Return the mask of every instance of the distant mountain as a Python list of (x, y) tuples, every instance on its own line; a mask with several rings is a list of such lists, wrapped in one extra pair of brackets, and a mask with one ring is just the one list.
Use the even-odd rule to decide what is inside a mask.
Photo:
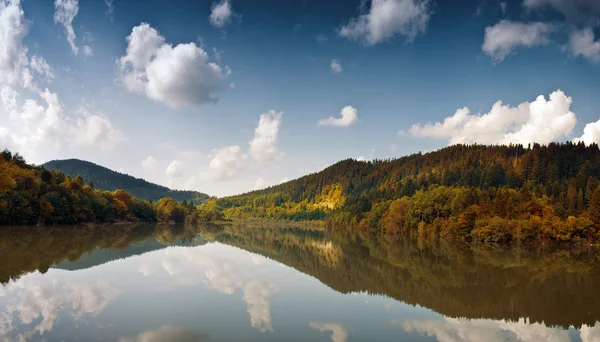
[(115, 191), (113, 190), (121, 189), (140, 199), (144, 199), (154, 201), (164, 197), (171, 197), (178, 201), (188, 200), (197, 203), (203, 202), (210, 197), (206, 194), (194, 191), (190, 191), (172, 190), (166, 187), (151, 183), (143, 179), (137, 178), (111, 170), (105, 167), (86, 161), (75, 159), (69, 159), (65, 160), (52, 160), (40, 166), (50, 170), (59, 170), (72, 177), (79, 175), (83, 178), (85, 183), (92, 181), (95, 188), (102, 190)]

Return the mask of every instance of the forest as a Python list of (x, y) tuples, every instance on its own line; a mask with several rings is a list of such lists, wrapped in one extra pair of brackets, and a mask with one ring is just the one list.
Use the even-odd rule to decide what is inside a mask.
[(138, 222), (186, 222), (191, 223), (213, 221), (222, 218), (220, 213), (202, 211), (192, 202), (185, 201), (179, 202), (169, 197), (162, 198), (155, 202), (138, 199), (124, 190), (104, 191), (95, 188), (93, 182), (84, 183), (82, 176), (72, 177), (61, 172), (27, 164), (21, 155), (5, 150), (0, 153), (0, 224), (9, 225), (34, 224), (55, 224), (102, 223), (123, 221)]
[(419, 153), (397, 159), (368, 161), (344, 160), (321, 171), (280, 185), (231, 197), (210, 200), (199, 206), (205, 210), (219, 210), (227, 217), (240, 219), (252, 217), (293, 220), (324, 220), (329, 230), (353, 233), (368, 232), (375, 234), (404, 234), (423, 237), (492, 242), (563, 241), (594, 241), (600, 237), (600, 151), (597, 144), (587, 145), (567, 142), (525, 146), (454, 145), (431, 153)]

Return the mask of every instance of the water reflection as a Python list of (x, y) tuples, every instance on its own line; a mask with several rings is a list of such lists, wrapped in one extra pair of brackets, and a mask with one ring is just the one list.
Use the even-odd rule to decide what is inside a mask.
[(58, 277), (53, 277), (49, 279), (43, 279), (42, 275), (36, 272), (24, 276), (17, 282), (11, 282), (3, 290), (4, 303), (5, 309), (0, 315), (0, 336), (6, 336), (19, 326), (26, 325), (33, 325), (32, 329), (22, 336), (30, 336), (37, 332), (41, 334), (52, 330), (59, 315), (66, 307), (70, 310), (70, 314), (75, 322), (101, 312), (109, 303), (119, 295), (119, 291), (108, 281), (99, 280), (91, 282), (69, 283)]
[(308, 325), (314, 329), (323, 332), (331, 332), (331, 342), (346, 342), (348, 338), (348, 334), (346, 329), (342, 325), (334, 323), (322, 323), (312, 322)]
[(389, 240), (367, 237), (330, 236), (321, 231), (295, 228), (250, 228), (245, 226), (177, 227), (151, 225), (90, 229), (82, 227), (0, 230), (0, 280), (0, 341), (58, 340), (113, 341), (282, 341), (432, 341), (600, 341), (600, 285), (599, 260), (595, 250), (560, 250), (514, 249), (435, 243), (429, 245), (405, 240)]
[(208, 335), (192, 330), (174, 326), (164, 325), (155, 330), (142, 332), (135, 338), (124, 338), (120, 339), (120, 342), (163, 342), (167, 341), (174, 342), (196, 342), (208, 340)]

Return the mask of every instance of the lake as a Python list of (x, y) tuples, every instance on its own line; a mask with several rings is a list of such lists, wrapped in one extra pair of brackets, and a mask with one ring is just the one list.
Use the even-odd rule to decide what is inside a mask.
[(394, 238), (331, 235), (318, 229), (303, 229), (295, 227), (253, 227), (237, 225), (197, 227), (142, 225), (96, 227), (0, 228), (0, 341), (334, 341), (600, 341), (600, 256), (596, 250), (506, 247), (418, 241)]

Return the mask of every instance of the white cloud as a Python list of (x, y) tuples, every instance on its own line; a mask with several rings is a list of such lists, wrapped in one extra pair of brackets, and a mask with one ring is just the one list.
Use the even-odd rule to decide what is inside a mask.
[(444, 317), (438, 320), (408, 320), (402, 323), (398, 322), (402, 325), (407, 332), (416, 332), (434, 337), (440, 342), (477, 342), (481, 341), (496, 342), (512, 341), (531, 342), (537, 341), (558, 342), (569, 342), (570, 340), (567, 331), (557, 328), (547, 326), (542, 323), (531, 323), (526, 319), (521, 319), (514, 321), (479, 319), (453, 318)]
[(280, 180), (279, 184), (282, 184), (290, 181), (290, 179), (286, 177), (284, 177), (284, 178)]
[(87, 108), (81, 106), (75, 116), (67, 116), (57, 94), (47, 90), (38, 94), (45, 104), (40, 104), (34, 99), (26, 99), (21, 108), (17, 107), (16, 92), (4, 88), (2, 94), (2, 101), (8, 114), (9, 135), (14, 149), (29, 159), (34, 159), (52, 151), (56, 151), (64, 145), (96, 146), (108, 151), (124, 140), (122, 133), (117, 129), (107, 117), (101, 114), (91, 114)]
[(203, 340), (207, 335), (186, 328), (168, 325), (164, 325), (155, 330), (142, 332), (135, 338), (121, 338), (119, 342), (162, 342), (166, 341), (177, 342), (198, 342)]
[(51, 82), (55, 77), (55, 75), (52, 68), (43, 57), (38, 56), (34, 55), (31, 59), (30, 65), (32, 70), (44, 77), (47, 82)]
[(213, 3), (211, 12), (209, 20), (212, 25), (216, 27), (221, 28), (230, 23), (233, 15), (233, 13), (231, 5), (230, 0), (221, 0), (218, 2)]
[(151, 99), (165, 103), (174, 108), (210, 103), (216, 103), (218, 99), (215, 94), (228, 88), (224, 78), (228, 75), (228, 68), (224, 71), (218, 64), (209, 62), (208, 54), (194, 43), (180, 44), (173, 46), (165, 42), (165, 38), (146, 22), (134, 27), (127, 39), (127, 53), (118, 60), (120, 79), (129, 91), (144, 94)]
[(345, 106), (341, 111), (341, 118), (335, 118), (331, 116), (328, 118), (319, 120), (318, 125), (324, 126), (328, 126), (347, 127), (352, 125), (358, 122), (358, 110), (351, 106)]
[(114, 149), (116, 145), (124, 140), (122, 132), (116, 128), (108, 118), (102, 114), (91, 114), (87, 108), (80, 108), (79, 113), (80, 115), (76, 118), (74, 130), (75, 143), (82, 145), (93, 146), (98, 146), (103, 150), (108, 151)]
[(27, 23), (24, 17), (24, 13), (20, 5), (19, 1), (3, 1), (0, 1), (0, 43), (0, 79), (0, 83), (10, 84), (19, 83), (22, 77), (23, 69), (28, 64), (27, 53), (27, 48), (23, 46), (22, 42), (27, 32)]
[(502, 20), (495, 25), (486, 27), (484, 42), (482, 46), (482, 51), (489, 56), (496, 62), (501, 62), (509, 55), (514, 52), (520, 47), (529, 47), (546, 45), (549, 41), (548, 36), (554, 28), (551, 25), (539, 22), (525, 23), (520, 23), (507, 20)]
[[(77, 55), (79, 52), (79, 48), (76, 43), (76, 35), (73, 28), (73, 19), (77, 16), (79, 9), (79, 4), (78, 0), (55, 0), (54, 5), (55, 9), (54, 18), (55, 23), (63, 25), (67, 36), (67, 40), (74, 54)], [(91, 55), (91, 48), (88, 46), (84, 46), (85, 49), (84, 52), (87, 55)]]
[(283, 112), (277, 112), (273, 110), (270, 110), (266, 113), (261, 114), (258, 125), (254, 132), (254, 137), (250, 142), (250, 153), (255, 160), (262, 162), (271, 161), (281, 156), (281, 152), (278, 151), (276, 145)]
[(175, 160), (169, 164), (165, 172), (166, 174), (169, 178), (182, 178), (184, 177), (184, 173), (185, 165), (184, 163), (177, 160)]
[(81, 48), (82, 52), (84, 55), (85, 56), (93, 56), (93, 52), (90, 46), (88, 45), (83, 45)]
[(324, 323), (312, 322), (308, 325), (314, 329), (323, 332), (331, 331), (331, 342), (346, 342), (348, 339), (348, 335), (347, 331), (341, 324), (331, 323)]
[(500, 101), (496, 102), (489, 113), (481, 114), (471, 114), (468, 108), (458, 109), (454, 115), (446, 118), (441, 122), (413, 125), (410, 129), (410, 134), (415, 137), (428, 137), (442, 139), (449, 139), (449, 144), (469, 144), (473, 143), (490, 144), (507, 144), (511, 143), (520, 144), (537, 143), (546, 144), (570, 134), (576, 123), (576, 115), (569, 110), (572, 103), (572, 98), (567, 96), (562, 91), (558, 90), (550, 94), (549, 100), (545, 99), (543, 95), (538, 96), (534, 102), (525, 102), (516, 107), (505, 105)]
[(14, 128), (11, 132), (13, 141), (19, 146), (18, 150), (26, 157), (35, 154), (39, 149), (52, 148), (56, 149), (60, 148), (63, 132), (67, 132), (71, 131), (68, 125), (68, 119), (64, 114), (63, 107), (56, 94), (47, 90), (39, 95), (44, 100), (46, 107), (41, 105), (36, 101), (32, 99), (25, 100), (21, 110), (16, 109), (11, 111), (9, 115), (10, 121)]
[(16, 109), (17, 105), (17, 101), (18, 93), (12, 88), (8, 86), (3, 86), (0, 92), (0, 101), (5, 109), (9, 111)]
[(600, 40), (595, 40), (594, 32), (591, 28), (587, 28), (582, 30), (572, 32), (569, 37), (569, 45), (568, 45), (570, 53), (574, 56), (580, 56), (594, 62), (600, 62)]
[(154, 157), (150, 156), (149, 155), (146, 159), (142, 160), (141, 164), (143, 168), (148, 170), (153, 169), (157, 166), (158, 162)]
[(600, 120), (592, 123), (588, 123), (585, 127), (583, 132), (584, 132), (582, 136), (573, 140), (577, 143), (580, 142), (586, 143), (584, 144), (589, 145), (593, 143), (600, 144)]
[(255, 181), (254, 187), (253, 185), (253, 190), (257, 190), (266, 188), (268, 185), (268, 184), (264, 178), (260, 177)]
[(372, 0), (369, 11), (360, 15), (356, 18), (351, 19), (349, 23), (342, 27), (339, 31), (340, 36), (350, 39), (360, 41), (368, 45), (373, 45), (390, 39), (396, 35), (406, 36), (408, 41), (412, 41), (418, 34), (424, 33), (431, 15), (430, 0)]
[(207, 178), (217, 180), (225, 180), (234, 177), (243, 167), (247, 158), (241, 151), (240, 146), (236, 145), (232, 146), (227, 146), (213, 151), (214, 154), (209, 164), (209, 174)]
[(333, 59), (330, 63), (330, 65), (332, 72), (338, 74), (342, 72), (343, 70), (341, 63), (339, 60)]

